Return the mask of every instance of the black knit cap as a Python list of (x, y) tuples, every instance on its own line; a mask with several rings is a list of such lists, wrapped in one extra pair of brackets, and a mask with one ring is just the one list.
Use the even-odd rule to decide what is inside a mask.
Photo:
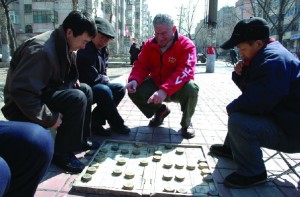
[(262, 18), (258, 17), (253, 17), (249, 19), (240, 20), (242, 21), (238, 22), (234, 28), (231, 38), (225, 42), (220, 46), (223, 49), (229, 49), (234, 47), (240, 43), (242, 42), (254, 40), (259, 40), (268, 39), (270, 35), (270, 28), (266, 20)]
[(96, 16), (95, 20), (97, 31), (97, 32), (102, 34), (111, 39), (114, 39), (115, 35), (115, 31), (113, 27), (109, 21), (103, 18), (97, 17)]

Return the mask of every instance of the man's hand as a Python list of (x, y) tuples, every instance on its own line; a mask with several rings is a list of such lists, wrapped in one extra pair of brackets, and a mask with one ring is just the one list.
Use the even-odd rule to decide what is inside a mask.
[(57, 128), (61, 125), (62, 121), (62, 118), (63, 116), (60, 112), (56, 122), (51, 128), (51, 129), (56, 130), (57, 130)]
[(136, 80), (133, 80), (131, 81), (125, 85), (124, 89), (127, 89), (129, 93), (135, 93), (136, 91), (136, 89), (138, 84)]
[(148, 99), (147, 103), (152, 103), (156, 104), (161, 103), (164, 101), (167, 96), (166, 92), (164, 90), (160, 89), (158, 91), (154, 92), (152, 96)]
[(74, 85), (77, 89), (78, 88), (80, 87), (80, 81), (78, 80), (77, 79)]
[(242, 70), (244, 63), (243, 65), (243, 61), (238, 61), (235, 66), (234, 69), (236, 74), (240, 76), (242, 75)]
[(108, 76), (104, 75), (102, 75), (101, 79), (101, 83), (106, 85), (110, 83), (110, 80)]

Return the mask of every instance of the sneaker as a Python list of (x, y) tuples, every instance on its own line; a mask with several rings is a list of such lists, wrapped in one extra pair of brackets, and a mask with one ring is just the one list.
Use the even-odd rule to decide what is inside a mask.
[(82, 145), (82, 149), (83, 151), (90, 150), (95, 150), (99, 148), (100, 144), (97, 142), (93, 141), (85, 140)]
[(170, 114), (170, 110), (167, 106), (163, 104), (158, 110), (155, 114), (153, 119), (151, 119), (148, 126), (153, 127), (157, 127), (163, 123), (164, 118), (168, 116)]
[(191, 126), (187, 127), (189, 128), (183, 128), (181, 129), (181, 133), (183, 137), (183, 138), (187, 139), (191, 139), (191, 138), (195, 137), (195, 131), (193, 127)]
[(111, 126), (111, 130), (117, 133), (122, 134), (129, 134), (131, 131), (131, 129), (125, 125), (123, 125), (119, 127)]
[(235, 188), (246, 188), (261, 184), (265, 183), (267, 180), (267, 174), (265, 170), (263, 173), (253, 176), (245, 176), (241, 175), (236, 172), (233, 173), (227, 176), (224, 181), (224, 185), (228, 187)]
[(215, 144), (210, 147), (210, 152), (214, 154), (215, 155), (230, 158), (228, 159), (233, 159), (231, 148), (228, 147), (222, 144)]
[(101, 126), (102, 125), (92, 124), (92, 130), (93, 134), (101, 136), (111, 136), (112, 134), (109, 129), (105, 129)]
[(82, 171), (85, 167), (85, 165), (84, 164), (80, 162), (80, 160), (76, 158), (76, 156), (72, 153), (65, 153), (55, 152), (53, 156), (52, 162), (61, 168), (67, 171), (67, 172), (74, 173), (78, 173), (82, 172)]

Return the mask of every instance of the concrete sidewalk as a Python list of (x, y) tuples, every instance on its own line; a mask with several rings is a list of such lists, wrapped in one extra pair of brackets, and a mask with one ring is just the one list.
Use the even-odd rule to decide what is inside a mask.
[[(175, 103), (167, 103), (171, 110), (170, 114), (165, 120), (163, 126), (156, 128), (150, 128), (147, 126), (149, 121), (137, 108), (126, 95), (118, 107), (120, 113), (124, 119), (126, 124), (131, 128), (131, 132), (129, 136), (119, 135), (114, 133), (111, 137), (105, 137), (93, 136), (93, 139), (102, 143), (105, 139), (110, 139), (145, 142), (151, 144), (165, 143), (184, 144), (194, 144), (203, 146), (206, 155), (212, 165), (214, 179), (217, 184), (218, 191), (220, 196), (241, 196), (245, 197), (266, 196), (290, 196), (288, 197), (300, 196), (299, 178), (292, 174), (283, 176), (284, 177), (273, 182), (268, 182), (264, 185), (246, 189), (231, 189), (224, 187), (223, 182), (224, 178), (236, 168), (235, 164), (230, 160), (223, 158), (214, 158), (209, 155), (208, 150), (211, 144), (222, 143), (227, 133), (227, 115), (224, 107), (241, 93), (231, 80), (231, 74), (232, 68), (226, 67), (224, 62), (216, 62), (215, 73), (205, 73), (205, 66), (198, 66), (195, 80), (200, 88), (198, 104), (192, 122), (196, 132), (196, 137), (187, 141), (181, 137), (180, 128), (181, 111), (179, 105)], [(65, 173), (54, 165), (51, 165), (49, 170), (40, 184), (34, 197), (43, 197), (90, 196), (108, 196), (106, 195), (95, 195), (84, 193), (79, 193), (72, 190), (72, 184), (78, 175), (71, 175)], [(287, 168), (281, 159), (277, 157), (267, 162), (267, 167), (268, 173), (273, 173), (277, 174)], [(127, 71), (121, 76), (113, 80), (125, 84), (127, 79)], [(82, 152), (77, 154), (86, 165), (90, 158)], [(294, 162), (300, 162), (300, 154), (292, 154)], [(271, 155), (275, 151), (264, 149), (264, 157)]]

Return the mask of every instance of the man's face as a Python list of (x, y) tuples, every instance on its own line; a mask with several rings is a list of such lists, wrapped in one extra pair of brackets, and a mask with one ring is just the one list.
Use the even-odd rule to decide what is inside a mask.
[(175, 26), (172, 28), (168, 27), (168, 25), (156, 25), (154, 28), (155, 33), (154, 34), (158, 44), (161, 47), (165, 47), (167, 44), (168, 43), (173, 40), (174, 36), (174, 32), (176, 31), (176, 27)]
[(67, 34), (66, 32), (67, 38), (67, 42), (69, 47), (69, 51), (76, 51), (80, 49), (84, 49), (86, 44), (92, 40), (92, 37), (86, 32), (76, 37), (74, 37), (73, 32), (71, 29), (67, 29)]
[(261, 41), (255, 41), (251, 44), (250, 44), (247, 42), (243, 42), (237, 45), (238, 49), (239, 47), (239, 52), (241, 56), (244, 60), (251, 60), (261, 48), (262, 44)]
[(108, 46), (107, 45), (111, 39), (100, 33), (96, 33), (98, 34), (95, 36), (96, 37), (92, 39), (92, 41), (97, 49), (103, 48), (104, 46)]

